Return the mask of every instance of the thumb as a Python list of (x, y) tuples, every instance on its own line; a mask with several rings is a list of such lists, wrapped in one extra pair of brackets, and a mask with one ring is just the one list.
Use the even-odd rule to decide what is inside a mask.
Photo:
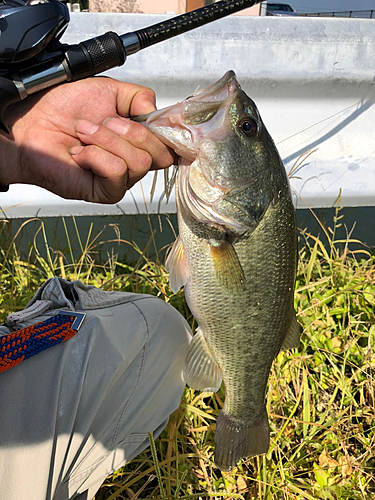
[(156, 101), (155, 94), (153, 90), (149, 88), (143, 87), (140, 91), (135, 94), (132, 100), (130, 108), (130, 116), (137, 116), (142, 114), (146, 114), (152, 112), (156, 110)]
[(138, 85), (116, 81), (115, 82), (117, 87), (116, 91), (117, 110), (119, 115), (125, 117), (138, 116), (138, 115), (150, 113), (156, 109), (156, 100), (154, 91), (152, 89)]

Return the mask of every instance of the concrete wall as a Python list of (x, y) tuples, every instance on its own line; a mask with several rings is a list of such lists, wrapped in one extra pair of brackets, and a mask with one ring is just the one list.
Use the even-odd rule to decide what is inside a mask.
[[(244, 89), (256, 102), (266, 125), (275, 140), (288, 172), (300, 156), (311, 150), (315, 151), (300, 166), (291, 183), (296, 192), (295, 203), (297, 207), (332, 207), (341, 191), (343, 206), (375, 206), (375, 37), (374, 20), (323, 18), (285, 18), (232, 16), (149, 48), (131, 56), (123, 67), (112, 70), (107, 73), (115, 78), (150, 86), (156, 91), (160, 108), (182, 99), (194, 91), (198, 85), (202, 88), (214, 82), (229, 69), (234, 69)], [(1, 206), (7, 217), (78, 215), (130, 214), (146, 213), (141, 189), (137, 184), (117, 206), (105, 206), (65, 200), (34, 186), (11, 186), (9, 192), (1, 195)], [(139, 14), (107, 14), (75, 13), (63, 41), (74, 43), (111, 30), (120, 34), (147, 26), (162, 20), (166, 16)], [(160, 175), (156, 200), (148, 209), (150, 213), (175, 212), (173, 199), (166, 205), (158, 202), (163, 189)], [(152, 174), (143, 181), (144, 192), (148, 194), (152, 179)]]

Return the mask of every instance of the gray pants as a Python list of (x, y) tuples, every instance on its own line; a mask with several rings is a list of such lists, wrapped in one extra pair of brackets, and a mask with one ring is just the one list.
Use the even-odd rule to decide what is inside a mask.
[[(163, 430), (171, 413), (178, 407), (184, 386), (182, 374), (185, 354), (191, 335), (189, 326), (176, 310), (164, 302), (152, 296), (114, 292), (105, 292), (78, 282), (71, 283), (55, 278), (45, 283), (28, 307), (38, 300), (51, 300), (51, 308), (40, 317), (18, 323), (18, 328), (44, 320), (56, 314), (61, 307), (85, 311), (87, 315), (81, 328), (74, 337), (39, 354), (0, 374), (0, 500), (66, 500), (76, 498), (81, 494), (91, 500), (107, 476), (137, 455), (148, 446), (148, 430), (156, 436)], [(6, 327), (0, 327), (0, 336), (10, 332)]]

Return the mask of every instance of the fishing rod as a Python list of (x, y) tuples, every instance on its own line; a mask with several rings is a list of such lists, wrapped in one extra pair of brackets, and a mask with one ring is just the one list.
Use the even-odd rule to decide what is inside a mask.
[(0, 0), (0, 128), (7, 132), (4, 120), (5, 110), (12, 104), (22, 100), (35, 93), (58, 84), (80, 80), (124, 64), (128, 56), (153, 45), (257, 4), (263, 0), (223, 0), (175, 17), (136, 31), (120, 35), (111, 31), (74, 45), (63, 44), (59, 41), (70, 20), (68, 8), (58, 0)]

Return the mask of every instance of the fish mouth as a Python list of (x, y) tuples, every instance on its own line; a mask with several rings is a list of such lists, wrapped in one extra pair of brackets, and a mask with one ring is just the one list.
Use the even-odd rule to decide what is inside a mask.
[(228, 70), (218, 81), (202, 90), (198, 90), (194, 93), (187, 97), (187, 100), (197, 100), (202, 102), (223, 101), (228, 97), (233, 94), (241, 88), (237, 80), (235, 72), (232, 70)]
[(228, 215), (223, 214), (219, 207), (226, 193), (235, 189), (241, 190), (249, 183), (249, 179), (239, 179), (227, 178), (221, 173), (220, 178), (216, 178), (206, 167), (199, 156), (204, 156), (202, 148), (204, 144), (225, 141), (233, 132), (232, 125), (228, 110), (237, 97), (241, 89), (234, 71), (229, 70), (219, 80), (207, 87), (192, 94), (183, 101), (163, 109), (136, 118), (164, 143), (171, 147), (180, 158), (179, 165), (179, 196), (182, 206), (199, 220), (220, 226), (224, 226), (234, 233), (240, 234), (249, 229), (247, 225)]
[(233, 100), (240, 87), (234, 71), (230, 70), (215, 83), (204, 89), (198, 91), (191, 95), (183, 101), (163, 109), (135, 118), (135, 121), (141, 122), (163, 142), (175, 150), (177, 155), (194, 162), (199, 152), (199, 142), (206, 137), (212, 140), (223, 140), (231, 131), (225, 111), (226, 106)]

